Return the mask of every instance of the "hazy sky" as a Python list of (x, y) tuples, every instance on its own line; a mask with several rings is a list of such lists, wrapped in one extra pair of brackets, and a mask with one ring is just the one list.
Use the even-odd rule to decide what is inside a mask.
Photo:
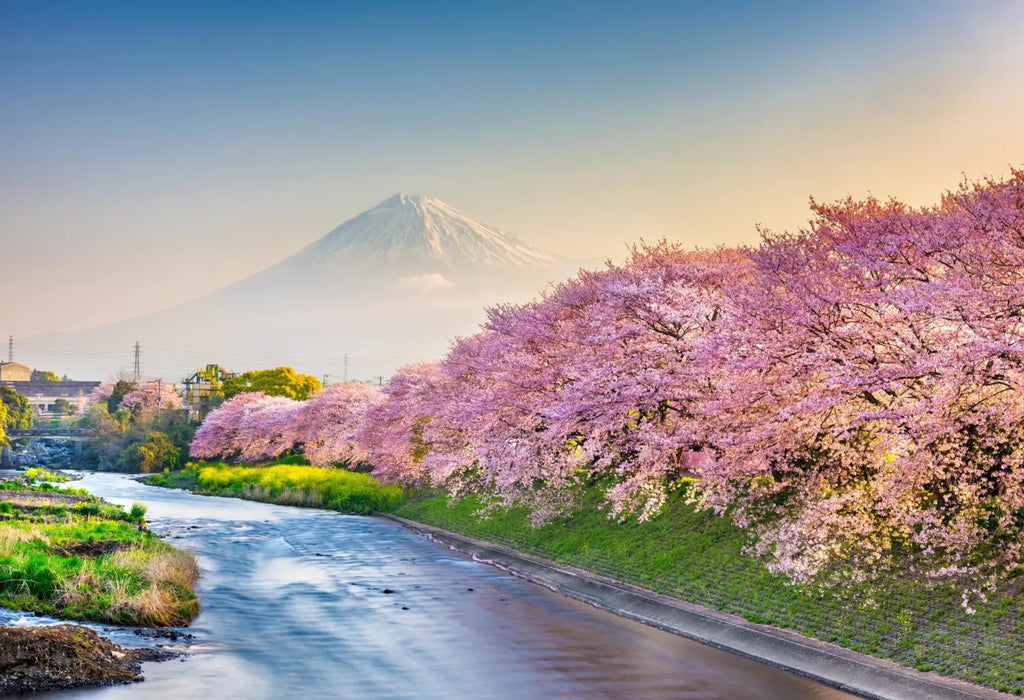
[(927, 204), (965, 177), (1001, 176), (1024, 164), (1024, 2), (1007, 1), (611, 2), (408, 3), (274, 2), (0, 2), (0, 334), (24, 337), (46, 330), (76, 330), (182, 302), (272, 264), (397, 191), (430, 194), (555, 254), (622, 257), (628, 242), (663, 237), (697, 245), (756, 242), (755, 223), (778, 229), (800, 227), (808, 217), (807, 200), (876, 194)]

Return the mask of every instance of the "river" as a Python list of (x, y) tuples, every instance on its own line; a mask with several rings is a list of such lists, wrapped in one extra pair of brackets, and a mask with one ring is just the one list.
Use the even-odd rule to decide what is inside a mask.
[[(827, 699), (853, 697), (811, 681), (593, 608), (464, 557), (384, 519), (210, 497), (147, 486), (120, 475), (92, 473), (76, 484), (116, 503), (146, 502), (151, 529), (197, 554), (203, 571), (199, 589), (203, 611), (188, 631), (194, 638), (183, 643), (188, 655), (179, 661), (145, 664), (145, 683), (45, 695), (49, 698), (103, 699), (236, 698), (249, 700), (295, 698), (562, 698)], [(139, 644), (131, 630), (104, 628), (116, 642)]]

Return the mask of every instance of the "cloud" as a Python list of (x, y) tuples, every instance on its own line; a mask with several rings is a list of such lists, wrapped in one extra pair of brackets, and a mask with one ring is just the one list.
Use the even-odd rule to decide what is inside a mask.
[(450, 281), (438, 272), (410, 277), (403, 277), (398, 279), (398, 284), (403, 287), (414, 290), (426, 292), (455, 287), (454, 283)]

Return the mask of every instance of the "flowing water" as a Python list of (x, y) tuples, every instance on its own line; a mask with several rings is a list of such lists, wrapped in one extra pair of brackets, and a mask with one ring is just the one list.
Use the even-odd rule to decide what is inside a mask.
[[(181, 660), (145, 664), (145, 683), (46, 695), (79, 699), (222, 698), (266, 699), (297, 698), (738, 698), (822, 699), (852, 696), (796, 676), (602, 611), (466, 558), (386, 520), (212, 497), (146, 486), (121, 475), (89, 473), (79, 485), (118, 504), (145, 501), (151, 528), (198, 555), (203, 574), (199, 587), (203, 611), (188, 631), (193, 639), (164, 642), (189, 652)], [(144, 643), (132, 630), (101, 628), (117, 642), (132, 645)]]

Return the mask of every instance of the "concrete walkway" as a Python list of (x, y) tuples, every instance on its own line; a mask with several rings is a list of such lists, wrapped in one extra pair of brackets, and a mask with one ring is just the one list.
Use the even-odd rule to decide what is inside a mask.
[(560, 565), (497, 545), (442, 530), (391, 515), (381, 515), (472, 556), (479, 561), (497, 566), (523, 578), (609, 611), (821, 682), (867, 698), (914, 700), (1009, 698), (1013, 696), (934, 674), (921, 672), (781, 629), (749, 622), (741, 618), (704, 608), (567, 566)]

